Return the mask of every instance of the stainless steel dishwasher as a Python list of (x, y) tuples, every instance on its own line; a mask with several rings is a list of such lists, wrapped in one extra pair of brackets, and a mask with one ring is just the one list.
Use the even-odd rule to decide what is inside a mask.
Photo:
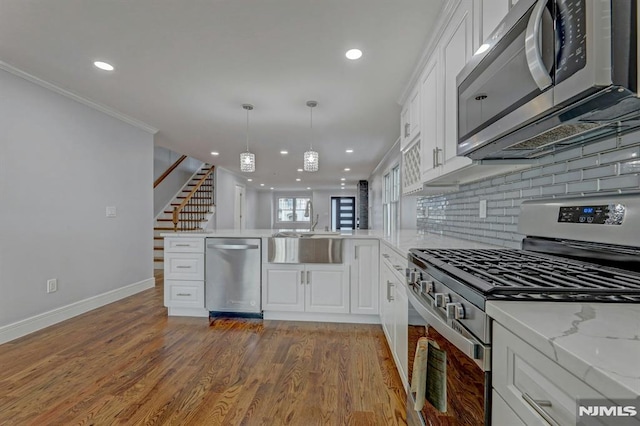
[(261, 310), (261, 239), (219, 238), (206, 238), (205, 289), (205, 306), (212, 316), (221, 315), (226, 315), (252, 317), (262, 317)]

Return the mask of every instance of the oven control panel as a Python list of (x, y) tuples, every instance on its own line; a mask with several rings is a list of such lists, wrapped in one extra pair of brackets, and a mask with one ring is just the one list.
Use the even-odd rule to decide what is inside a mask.
[(563, 223), (588, 224), (611, 225), (622, 225), (626, 209), (623, 204), (609, 204), (607, 205), (573, 206), (559, 207), (558, 222)]

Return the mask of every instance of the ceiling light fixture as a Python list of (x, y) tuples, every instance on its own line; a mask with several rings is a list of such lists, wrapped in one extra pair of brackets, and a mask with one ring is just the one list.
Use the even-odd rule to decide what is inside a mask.
[(260, 184), (261, 188), (262, 187), (266, 185), (263, 183)]
[(350, 168), (345, 168), (344, 171), (348, 171), (347, 172), (351, 170)]
[(346, 178), (342, 178), (339, 180), (344, 181), (346, 180)]
[(249, 111), (253, 110), (253, 105), (249, 104), (243, 104), (242, 107), (247, 111), (246, 126), (246, 152), (240, 153), (240, 168), (242, 172), (254, 172), (256, 164), (255, 155), (249, 151)]
[(349, 153), (353, 153), (353, 149), (346, 149), (346, 151), (344, 152)]
[(280, 154), (285, 155), (289, 154), (287, 153), (289, 152), (285, 150), (281, 150), (280, 153)]
[(313, 122), (313, 113), (312, 115), (313, 108), (317, 106), (317, 101), (307, 101), (306, 104), (310, 109), (310, 146), (309, 150), (304, 153), (303, 163), (303, 169), (308, 172), (314, 172), (318, 171), (319, 165), (319, 156), (317, 151), (314, 151), (312, 146), (313, 134), (312, 126)]
[(94, 64), (94, 66), (102, 70), (108, 71), (112, 71), (115, 69), (114, 68), (111, 64), (101, 61), (95, 61)]
[(218, 156), (219, 154), (219, 152), (213, 151), (211, 153), (212, 156)]
[(296, 181), (299, 182), (302, 180), (300, 178), (296, 178)]
[(274, 187), (270, 187), (271, 190), (274, 190)]
[(362, 57), (362, 51), (358, 49), (349, 49), (345, 54), (346, 57), (351, 60), (356, 60)]
[(296, 170), (299, 172), (303, 172), (303, 170), (304, 169), (300, 168)]
[(254, 180), (250, 178), (247, 179), (248, 182), (252, 182)]
[(310, 187), (305, 188), (308, 190), (309, 190), (312, 188)]

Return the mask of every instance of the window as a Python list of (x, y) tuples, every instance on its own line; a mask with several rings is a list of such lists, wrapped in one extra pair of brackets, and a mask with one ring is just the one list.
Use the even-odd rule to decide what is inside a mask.
[(310, 211), (305, 217), (305, 212), (307, 208), (307, 204), (311, 198), (307, 197), (302, 198), (294, 197), (278, 197), (277, 202), (276, 221), (279, 223), (310, 222)]
[(400, 189), (400, 171), (399, 166), (395, 166), (392, 170), (383, 177), (383, 231), (386, 236), (392, 235), (398, 228)]

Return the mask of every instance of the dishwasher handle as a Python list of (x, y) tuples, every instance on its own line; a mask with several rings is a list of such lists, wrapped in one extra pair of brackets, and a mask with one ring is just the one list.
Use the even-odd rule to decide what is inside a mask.
[(255, 249), (259, 249), (259, 245), (253, 244), (209, 244), (211, 245), (207, 245), (207, 248), (219, 249), (224, 250), (242, 250)]

